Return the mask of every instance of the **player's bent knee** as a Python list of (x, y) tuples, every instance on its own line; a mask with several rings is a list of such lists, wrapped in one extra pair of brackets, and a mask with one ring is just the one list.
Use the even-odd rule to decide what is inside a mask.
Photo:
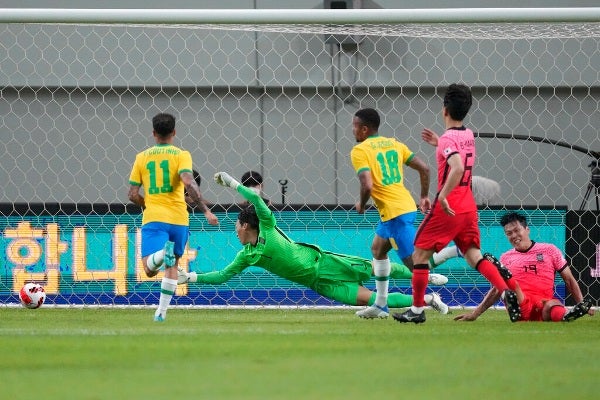
[(562, 303), (559, 300), (553, 299), (546, 302), (545, 303), (542, 310), (542, 317), (543, 321), (548, 321), (557, 322), (561, 321), (566, 311), (566, 309)]
[(147, 277), (150, 278), (156, 276), (158, 274), (159, 270), (151, 271), (148, 267), (144, 265), (144, 270), (146, 274)]

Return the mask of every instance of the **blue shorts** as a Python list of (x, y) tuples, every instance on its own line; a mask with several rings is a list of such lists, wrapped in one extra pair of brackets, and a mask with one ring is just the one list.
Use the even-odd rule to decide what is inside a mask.
[(414, 240), (416, 232), (416, 229), (414, 225), (416, 218), (416, 210), (399, 216), (384, 222), (380, 221), (377, 226), (375, 233), (382, 238), (389, 240), (401, 260), (412, 255), (414, 248)]
[(174, 242), (174, 255), (180, 257), (183, 255), (189, 235), (189, 226), (171, 224), (159, 222), (151, 222), (142, 225), (141, 232), (141, 256), (144, 257), (148, 256), (162, 249), (167, 241), (171, 241)]

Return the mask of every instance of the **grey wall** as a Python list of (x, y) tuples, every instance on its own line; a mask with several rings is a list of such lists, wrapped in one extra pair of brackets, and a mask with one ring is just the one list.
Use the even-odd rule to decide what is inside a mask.
[[(350, 116), (360, 107), (373, 106), (380, 110), (385, 120), (380, 133), (398, 136), (433, 166), (433, 150), (420, 142), (419, 131), (426, 126), (441, 131), (440, 97), (446, 84), (459, 81), (472, 85), (476, 101), (467, 122), (476, 131), (540, 136), (600, 151), (598, 128), (600, 120), (600, 54), (597, 37), (576, 39), (499, 40), (392, 37), (366, 37), (356, 51), (342, 52), (337, 45), (323, 43), (323, 35), (266, 33), (195, 29), (29, 25), (0, 25), (0, 130), (5, 131), (0, 151), (0, 180), (5, 183), (0, 201), (126, 202), (127, 178), (135, 153), (152, 144), (150, 119), (157, 111), (171, 111), (178, 116), (178, 144), (190, 150), (205, 181), (201, 187), (207, 198), (217, 202), (230, 202), (238, 199), (210, 182), (213, 171), (226, 170), (239, 177), (247, 169), (258, 169), (266, 176), (266, 194), (278, 203), (280, 199), (278, 179), (288, 179), (287, 203), (354, 203), (358, 186), (347, 156), (353, 144)], [(507, 204), (579, 206), (589, 178), (589, 157), (572, 150), (539, 143), (483, 138), (478, 143), (479, 167), (476, 173), (499, 181)], [(321, 2), (263, 1), (202, 1), (204, 8), (317, 8)], [(19, 2), (18, 7), (96, 7), (94, 2)], [(139, 1), (102, 2), (105, 8), (137, 8)], [(407, 170), (407, 185), (416, 192), (417, 174)], [(382, 7), (414, 6), (413, 2), (376, 2)], [(198, 2), (169, 2), (172, 8), (196, 7)], [(562, 6), (564, 2), (539, 1), (524, 6)], [(496, 6), (494, 2), (464, 2), (464, 7)], [(164, 2), (143, 2), (143, 8), (161, 8)], [(426, 2), (418, 7), (444, 7), (443, 2)], [(596, 6), (595, 2), (569, 2), (569, 6)], [(0, 8), (13, 6), (0, 1)]]

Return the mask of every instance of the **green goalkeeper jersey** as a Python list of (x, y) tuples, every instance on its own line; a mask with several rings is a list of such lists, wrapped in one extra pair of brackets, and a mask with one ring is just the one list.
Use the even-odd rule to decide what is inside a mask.
[(234, 260), (222, 270), (197, 275), (197, 283), (214, 284), (224, 283), (250, 266), (258, 266), (290, 281), (312, 288), (318, 279), (318, 264), (324, 253), (318, 246), (294, 242), (276, 226), (276, 219), (272, 212), (258, 194), (240, 184), (236, 190), (254, 206), (259, 220), (259, 233), (256, 245), (246, 244), (243, 249), (238, 252)]
[[(222, 270), (198, 275), (196, 282), (214, 285), (224, 283), (250, 266), (259, 266), (272, 273), (288, 280), (309, 288), (321, 295), (345, 304), (356, 305), (360, 287), (371, 278), (372, 270), (371, 261), (362, 257), (336, 253), (324, 250), (316, 245), (294, 242), (276, 226), (276, 221), (272, 212), (258, 194), (239, 184), (237, 191), (255, 206), (259, 222), (259, 232), (256, 245), (247, 244), (237, 254), (234, 260)], [(392, 263), (391, 277), (398, 279), (409, 279), (413, 276), (408, 268), (402, 264)], [(412, 304), (412, 297), (401, 293), (394, 293), (401, 299), (393, 303), (395, 307), (403, 307)]]

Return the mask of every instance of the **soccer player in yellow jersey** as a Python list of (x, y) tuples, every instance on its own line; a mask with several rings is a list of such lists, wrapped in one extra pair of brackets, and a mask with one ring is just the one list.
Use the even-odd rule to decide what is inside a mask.
[[(371, 197), (380, 214), (380, 221), (376, 229), (371, 248), (373, 259), (373, 270), (376, 282), (376, 300), (372, 305), (355, 313), (362, 318), (387, 318), (389, 314), (387, 303), (390, 269), (389, 251), (394, 248), (402, 261), (412, 269), (413, 241), (416, 233), (415, 222), (417, 206), (415, 201), (404, 184), (403, 164), (419, 172), (421, 186), (419, 207), (424, 214), (431, 208), (431, 202), (428, 195), (430, 179), (429, 167), (404, 144), (396, 139), (379, 135), (380, 116), (376, 110), (369, 108), (357, 110), (352, 121), (353, 133), (357, 143), (351, 151), (351, 161), (360, 182), (360, 199), (355, 205), (357, 212), (361, 214), (365, 212), (367, 203)], [(454, 247), (452, 257), (457, 255)]]
[[(155, 313), (154, 320), (161, 323), (166, 317), (166, 312), (177, 287), (177, 270), (179, 259), (183, 254), (189, 235), (189, 216), (184, 195), (184, 189), (212, 226), (218, 224), (218, 219), (206, 206), (193, 176), (192, 161), (190, 153), (173, 145), (173, 140), (176, 133), (174, 116), (162, 112), (152, 118), (155, 145), (137, 154), (129, 179), (129, 200), (143, 208), (142, 230), (142, 247), (141, 252), (144, 269), (148, 277), (155, 276), (161, 266), (165, 265), (165, 275), (161, 283), (161, 290), (158, 308)], [(143, 185), (144, 195), (140, 195), (140, 189)]]

